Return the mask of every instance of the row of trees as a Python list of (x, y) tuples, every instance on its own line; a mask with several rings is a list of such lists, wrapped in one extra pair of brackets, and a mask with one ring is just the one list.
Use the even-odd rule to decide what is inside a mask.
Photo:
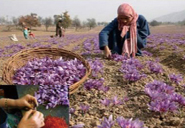
[(65, 28), (72, 27), (70, 26), (75, 27), (76, 30), (86, 27), (89, 27), (87, 28), (91, 29), (98, 25), (105, 25), (108, 23), (104, 22), (100, 22), (96, 23), (96, 20), (93, 18), (87, 19), (87, 21), (83, 21), (83, 23), (77, 16), (73, 19), (71, 19), (71, 18), (67, 11), (59, 15), (54, 15), (53, 17), (49, 17), (43, 18), (41, 16), (37, 16), (37, 14), (33, 13), (32, 13), (29, 15), (23, 16), (16, 18), (17, 17), (12, 17), (11, 20), (9, 20), (4, 17), (0, 17), (0, 25), (5, 25), (7, 26), (7, 30), (9, 30), (12, 28), (10, 27), (16, 26), (16, 29), (18, 26), (21, 27), (21, 28), (25, 26), (30, 28), (33, 27), (37, 27), (43, 25), (45, 26), (47, 32), (48, 30), (48, 28), (55, 25), (59, 18), (62, 18), (62, 26)]
[[(54, 15), (52, 19), (52, 17), (49, 17), (43, 18), (34, 13), (32, 13), (29, 15), (23, 16), (16, 18), (17, 17), (12, 17), (11, 20), (8, 20), (8, 18), (2, 17), (0, 17), (0, 25), (6, 25), (7, 29), (7, 31), (10, 31), (13, 26), (16, 26), (16, 28), (21, 27), (21, 28), (25, 26), (31, 28), (31, 27), (35, 27), (43, 25), (45, 26), (47, 32), (50, 26), (54, 26), (60, 17), (63, 20), (62, 25), (65, 29), (72, 26), (73, 28), (74, 26), (76, 30), (87, 27), (90, 29), (91, 29), (98, 25), (102, 25), (104, 26), (108, 24), (107, 22), (98, 22), (98, 24), (94, 18), (88, 19), (86, 20), (88, 21), (81, 21), (77, 16), (72, 19), (71, 20), (70, 16), (67, 11), (63, 13), (59, 15)], [(181, 21), (177, 23), (173, 23), (167, 22), (168, 23), (159, 22), (155, 20), (152, 20), (154, 21), (149, 22), (150, 26), (157, 26), (163, 24), (176, 24), (185, 25), (185, 20)]]
[(154, 20), (150, 22), (149, 21), (150, 26), (158, 26), (163, 24), (167, 25), (165, 24), (169, 24), (180, 25), (185, 25), (185, 20), (177, 22), (173, 23), (175, 22), (159, 22), (155, 20)]
[(162, 24), (162, 22), (159, 22), (155, 20), (154, 20), (150, 22), (149, 21), (150, 26), (157, 26)]

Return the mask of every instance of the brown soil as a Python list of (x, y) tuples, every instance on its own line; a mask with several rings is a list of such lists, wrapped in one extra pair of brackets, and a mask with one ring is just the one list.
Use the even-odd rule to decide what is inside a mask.
[[(157, 74), (148, 74), (148, 76), (134, 83), (127, 83), (123, 78), (123, 74), (119, 72), (120, 66), (122, 65), (121, 62), (117, 62), (110, 60), (104, 59), (102, 54), (91, 55), (92, 58), (96, 57), (100, 58), (104, 65), (104, 73), (98, 77), (104, 77), (105, 81), (104, 85), (110, 86), (110, 90), (106, 93), (99, 91), (95, 90), (87, 91), (82, 87), (75, 93), (70, 96), (70, 106), (76, 109), (75, 113), (71, 115), (70, 124), (72, 125), (80, 123), (84, 123), (86, 128), (96, 128), (100, 121), (103, 117), (107, 117), (112, 114), (115, 120), (118, 116), (122, 116), (126, 118), (131, 118), (135, 119), (138, 118), (144, 122), (145, 126), (152, 128), (185, 128), (185, 107), (180, 107), (179, 113), (172, 113), (160, 114), (149, 110), (147, 105), (150, 101), (149, 97), (145, 95), (144, 90), (144, 86), (148, 83), (154, 80), (168, 81), (167, 74), (173, 73), (178, 74), (180, 73), (184, 75), (185, 73), (185, 68), (184, 60), (181, 59), (184, 54), (185, 47), (182, 46), (183, 52), (174, 54), (167, 48), (161, 51), (154, 50), (150, 49), (144, 49), (154, 54), (151, 58), (146, 56), (142, 57), (136, 57), (143, 63), (147, 60), (155, 60), (157, 56), (160, 60), (160, 63), (164, 69), (164, 73), (156, 75)], [(25, 45), (32, 42), (33, 43), (37, 41), (44, 41), (47, 37), (43, 37), (38, 40), (25, 40), (22, 36), (22, 32), (18, 32), (16, 33), (19, 38), (20, 42), (11, 42), (7, 36), (14, 33), (8, 32), (1, 32), (0, 36), (6, 40), (0, 40), (0, 48), (4, 48), (4, 46), (8, 46), (12, 44), (20, 44)], [(128, 96), (130, 100), (122, 105), (112, 107), (112, 106), (106, 108), (100, 103), (100, 99), (109, 98), (113, 98), (113, 96), (117, 96), (121, 98)], [(151, 27), (151, 34), (162, 33), (180, 33), (185, 32), (185, 27), (173, 26), (161, 26), (157, 27)], [(98, 33), (101, 28), (97, 28), (90, 31), (84, 31), (76, 32), (73, 30), (68, 31), (66, 34), (77, 34)], [(74, 42), (64, 47), (69, 50), (71, 50), (76, 46), (82, 46), (85, 39), (85, 37), (77, 42)], [(176, 88), (176, 92), (177, 92), (185, 96), (185, 90), (182, 86), (184, 81), (179, 85), (171, 85)], [(88, 112), (83, 115), (79, 107), (82, 103), (91, 106)], [(35, 31), (36, 36), (50, 36), (55, 32), (45, 32)], [(2, 69), (3, 63), (9, 58), (8, 57), (4, 58), (0, 58), (0, 67), (0, 76), (2, 76)], [(82, 48), (74, 52), (81, 53), (83, 51)], [(147, 69), (143, 69), (143, 72), (148, 73)], [(6, 84), (2, 81), (0, 81), (0, 84)], [(116, 124), (114, 128), (119, 128)], [(88, 58), (88, 56), (84, 56), (84, 58)], [(53, 45), (54, 48), (58, 46)]]

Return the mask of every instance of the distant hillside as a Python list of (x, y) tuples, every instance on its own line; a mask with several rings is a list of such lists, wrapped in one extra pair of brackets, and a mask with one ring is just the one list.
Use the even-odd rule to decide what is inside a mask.
[(171, 13), (167, 15), (162, 16), (154, 19), (152, 20), (155, 20), (159, 22), (176, 22), (185, 20), (185, 10), (183, 10), (183, 11)]

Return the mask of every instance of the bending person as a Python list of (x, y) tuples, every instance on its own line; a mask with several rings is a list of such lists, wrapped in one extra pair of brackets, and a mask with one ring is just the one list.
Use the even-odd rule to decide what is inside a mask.
[(142, 54), (141, 49), (145, 47), (147, 42), (147, 38), (150, 33), (148, 23), (144, 16), (140, 15), (137, 14), (132, 7), (128, 4), (121, 4), (118, 8), (117, 12), (118, 16), (102, 30), (99, 34), (99, 46), (101, 50), (104, 50), (104, 53), (106, 57), (111, 57), (111, 54), (114, 53), (130, 56), (135, 57), (135, 55), (141, 56)]

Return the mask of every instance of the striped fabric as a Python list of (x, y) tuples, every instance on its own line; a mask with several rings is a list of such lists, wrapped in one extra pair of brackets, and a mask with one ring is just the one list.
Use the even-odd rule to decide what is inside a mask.
[(129, 58), (131, 54), (134, 58), (137, 52), (137, 26), (136, 22), (138, 18), (138, 15), (134, 10), (129, 4), (121, 4), (118, 8), (117, 12), (119, 17), (119, 15), (122, 15), (132, 17), (133, 19), (129, 24), (129, 26), (125, 26), (123, 22), (122, 21), (118, 19), (118, 29), (123, 32), (121, 32), (121, 37), (123, 38), (127, 32), (130, 28), (130, 39), (126, 39), (123, 46), (122, 51), (122, 55), (127, 55)]

